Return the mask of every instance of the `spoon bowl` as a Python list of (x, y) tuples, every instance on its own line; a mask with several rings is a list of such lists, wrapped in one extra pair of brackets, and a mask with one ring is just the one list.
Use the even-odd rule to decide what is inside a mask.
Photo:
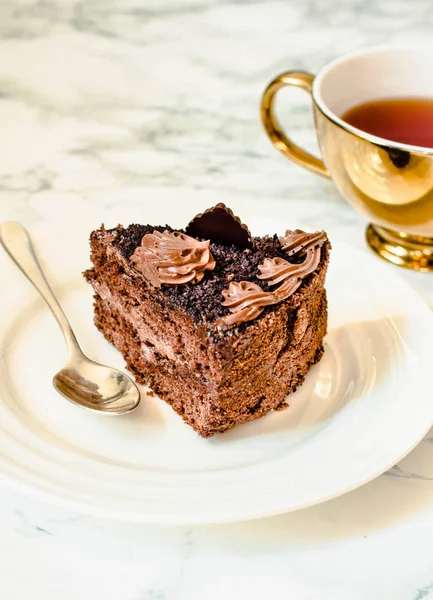
[(8, 222), (0, 225), (0, 242), (12, 259), (45, 300), (60, 326), (69, 350), (69, 362), (53, 377), (53, 384), (56, 390), (65, 398), (83, 407), (99, 413), (112, 414), (124, 414), (132, 411), (140, 403), (140, 394), (137, 387), (130, 377), (115, 369), (96, 363), (85, 356), (80, 347), (69, 323), (61, 307), (47, 281), (36, 255), (30, 238), (26, 230), (21, 224), (14, 222)]
[(135, 409), (140, 400), (139, 391), (130, 378), (120, 371), (86, 359), (78, 364), (70, 362), (53, 376), (53, 384), (58, 393), (67, 399), (85, 408), (98, 412), (103, 412), (109, 414), (125, 414)]

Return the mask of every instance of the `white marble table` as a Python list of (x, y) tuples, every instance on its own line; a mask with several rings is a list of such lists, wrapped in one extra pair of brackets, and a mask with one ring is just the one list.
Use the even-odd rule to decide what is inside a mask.
[[(432, 0), (365, 2), (326, 0), (223, 1), (215, 0), (79, 0), (49, 1), (16, 0), (0, 4), (0, 220), (17, 219), (29, 226), (49, 220), (73, 219), (84, 213), (103, 219), (104, 210), (133, 211), (145, 222), (146, 205), (175, 192), (191, 213), (202, 197), (228, 201), (235, 209), (248, 202), (259, 217), (270, 210), (292, 225), (322, 227), (362, 248), (364, 223), (329, 184), (288, 163), (273, 150), (262, 132), (258, 117), (258, 101), (265, 83), (279, 71), (296, 66), (314, 71), (336, 54), (366, 45), (391, 40), (428, 38), (433, 28)], [(339, 499), (297, 513), (243, 524), (193, 528), (132, 525), (94, 519), (47, 506), (0, 488), (0, 600), (42, 599), (47, 600), (163, 600), (295, 598), (299, 600), (427, 600), (433, 597), (433, 432), (403, 462), (375, 481)], [(289, 93), (281, 100), (280, 113), (303, 144), (315, 146), (307, 98)], [(396, 270), (433, 305), (433, 277)]]

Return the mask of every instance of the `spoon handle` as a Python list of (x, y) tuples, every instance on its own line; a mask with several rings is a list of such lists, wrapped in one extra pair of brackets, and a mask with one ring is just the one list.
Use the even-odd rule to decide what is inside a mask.
[(19, 222), (6, 222), (0, 225), (0, 241), (3, 246), (11, 258), (37, 290), (46, 302), (59, 324), (66, 341), (70, 354), (82, 355), (82, 352), (66, 316), (49, 285), (45, 277), (44, 273), (35, 253), (33, 245), (26, 229)]

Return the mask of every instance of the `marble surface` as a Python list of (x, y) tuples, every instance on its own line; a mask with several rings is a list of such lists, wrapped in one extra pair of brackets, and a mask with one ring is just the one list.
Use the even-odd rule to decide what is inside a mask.
[[(274, 151), (262, 131), (258, 116), (258, 102), (264, 86), (273, 75), (292, 66), (314, 71), (340, 53), (369, 44), (395, 40), (429, 39), (433, 25), (432, 0), (364, 0), (270, 0), (233, 1), (211, 0), (16, 0), (0, 2), (0, 220), (17, 219), (29, 226), (50, 220), (74, 219), (85, 213), (100, 220), (106, 210), (135, 212), (143, 220), (147, 204), (175, 195), (193, 211), (212, 199), (227, 201), (236, 209), (249, 204), (262, 228), (266, 226), (265, 207), (269, 207), (291, 225), (326, 228), (330, 233), (364, 248), (364, 222), (340, 197), (332, 185), (288, 163)], [(124, 524), (86, 517), (41, 504), (0, 487), (0, 599), (7, 600), (34, 598), (73, 600), (183, 600), (231, 598), (362, 599), (433, 600), (433, 435), (433, 431), (401, 464), (363, 488), (319, 506), (291, 514), (255, 522), (211, 527), (163, 527)], [(308, 98), (290, 91), (280, 100), (280, 116), (303, 145), (315, 147)], [(391, 268), (410, 282), (433, 307), (432, 277)]]

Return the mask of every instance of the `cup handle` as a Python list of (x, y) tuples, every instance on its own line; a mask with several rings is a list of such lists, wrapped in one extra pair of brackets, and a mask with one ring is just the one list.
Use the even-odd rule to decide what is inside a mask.
[(312, 95), (312, 87), (314, 76), (310, 73), (299, 71), (289, 71), (279, 75), (271, 81), (264, 92), (261, 103), (261, 114), (262, 122), (267, 133), (274, 146), (285, 156), (306, 169), (311, 171), (324, 177), (331, 177), (323, 161), (302, 149), (289, 139), (283, 131), (275, 115), (274, 108), (274, 101), (277, 93), (282, 87), (289, 86), (299, 87)]

